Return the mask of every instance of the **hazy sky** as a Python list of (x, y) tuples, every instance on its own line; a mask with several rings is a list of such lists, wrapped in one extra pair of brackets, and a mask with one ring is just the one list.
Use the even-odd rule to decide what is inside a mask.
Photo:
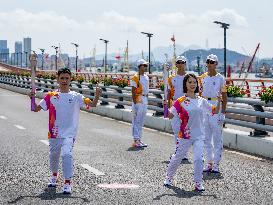
[(211, 22), (216, 20), (230, 23), (231, 26), (227, 33), (227, 48), (251, 55), (260, 41), (261, 45), (258, 57), (273, 57), (273, 0), (267, 0), (205, 0), (100, 0), (0, 0), (0, 39), (7, 39), (12, 53), (14, 49), (14, 42), (28, 36), (32, 38), (33, 49), (45, 48), (47, 52), (53, 54), (54, 50), (51, 46), (61, 44), (62, 52), (74, 55), (74, 48), (70, 42), (79, 43), (79, 57), (89, 56), (96, 44), (97, 54), (104, 53), (104, 45), (98, 38), (103, 38), (110, 41), (108, 48), (110, 52), (116, 52), (123, 51), (127, 40), (129, 40), (129, 50), (130, 54), (148, 50), (148, 38), (139, 33), (142, 31), (154, 33), (152, 40), (152, 48), (159, 46), (167, 46), (171, 44), (170, 38), (174, 32), (177, 44), (188, 46), (193, 44), (205, 47), (207, 38), (210, 47), (223, 47), (223, 29)]

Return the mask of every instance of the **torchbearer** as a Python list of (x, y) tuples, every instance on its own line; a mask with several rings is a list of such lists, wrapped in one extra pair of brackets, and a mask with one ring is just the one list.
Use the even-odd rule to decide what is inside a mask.
[[(58, 70), (57, 77), (57, 82), (59, 86), (58, 90), (50, 92), (40, 101), (39, 105), (35, 104), (34, 112), (37, 112), (43, 109), (45, 111), (49, 110), (49, 129), (48, 136), (50, 149), (49, 154), (49, 158), (51, 174), (50, 183), (49, 181), (48, 187), (56, 187), (58, 179), (58, 175), (59, 163), (60, 155), (62, 158), (62, 167), (64, 180), (63, 193), (66, 194), (71, 194), (72, 190), (71, 184), (71, 180), (73, 175), (73, 159), (72, 152), (77, 133), (78, 123), (79, 118), (80, 108), (86, 105), (87, 109), (90, 105), (92, 107), (96, 107), (99, 97), (101, 93), (101, 89), (96, 86), (96, 91), (95, 96), (93, 101), (88, 98), (86, 98), (81, 94), (70, 90), (71, 75), (71, 71), (67, 68), (63, 68)], [(29, 95), (31, 98), (35, 97), (35, 92), (31, 91)]]
[(204, 113), (209, 113), (214, 114), (219, 112), (220, 106), (220, 98), (218, 101), (217, 106), (212, 105), (205, 99), (197, 95), (199, 91), (198, 82), (197, 77), (193, 74), (187, 74), (183, 81), (183, 88), (185, 95), (177, 99), (173, 104), (170, 110), (169, 118), (173, 118), (174, 116), (179, 117), (180, 121), (180, 125), (179, 136), (182, 140), (179, 140), (177, 148), (175, 152), (172, 156), (169, 164), (167, 170), (166, 176), (164, 181), (164, 185), (168, 186), (172, 185), (173, 179), (175, 174), (186, 151), (185, 147), (193, 146), (193, 155), (194, 173), (195, 191), (204, 191), (202, 180), (203, 176), (203, 161), (204, 133)]
[(133, 116), (132, 119), (132, 128), (133, 142), (132, 147), (140, 148), (145, 147), (149, 146), (148, 145), (142, 142), (142, 131), (144, 124), (145, 117), (147, 112), (148, 101), (149, 85), (149, 77), (145, 74), (145, 70), (147, 69), (149, 63), (145, 60), (144, 59), (140, 59), (137, 63), (138, 69), (138, 74), (135, 74), (132, 78), (130, 84), (132, 88), (132, 112)]

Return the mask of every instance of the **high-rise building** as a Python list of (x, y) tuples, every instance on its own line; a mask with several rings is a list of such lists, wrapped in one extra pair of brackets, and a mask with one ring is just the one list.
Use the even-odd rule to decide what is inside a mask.
[(7, 40), (0, 40), (0, 49), (6, 49), (7, 47)]
[(22, 42), (20, 41), (16, 41), (15, 44), (15, 60), (14, 58), (16, 65), (21, 65), (23, 59)]
[(31, 38), (28, 37), (23, 39), (24, 52), (29, 52), (30, 54), (31, 50)]
[[(31, 39), (32, 38), (28, 37), (23, 39), (24, 55), (23, 61), (25, 64), (29, 65), (28, 55), (31, 54)], [(27, 59), (27, 63), (26, 64), (26, 59)]]
[(7, 47), (7, 40), (0, 40), (0, 61), (3, 62), (7, 63), (9, 59), (9, 49)]
[(22, 52), (22, 42), (20, 41), (16, 41), (15, 44), (15, 53), (16, 53), (19, 52), (17, 53)]

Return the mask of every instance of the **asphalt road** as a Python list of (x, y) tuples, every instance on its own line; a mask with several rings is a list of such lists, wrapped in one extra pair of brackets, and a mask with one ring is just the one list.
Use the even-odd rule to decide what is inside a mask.
[(130, 124), (125, 123), (84, 112), (80, 114), (79, 132), (74, 149), (74, 167), (73, 192), (71, 196), (63, 196), (62, 191), (62, 183), (55, 189), (48, 189), (47, 185), (50, 174), (48, 165), (47, 124), (48, 113), (44, 112), (36, 113), (30, 112), (30, 102), (26, 96), (0, 89), (0, 193), (0, 204), (273, 204), (273, 161), (229, 150), (224, 151), (221, 167), (222, 175), (204, 175), (205, 192), (200, 194), (192, 191), (194, 185), (192, 180), (193, 164), (182, 164), (176, 175), (176, 186), (169, 188), (163, 187), (163, 181), (170, 154), (174, 151), (172, 136), (153, 130), (145, 129), (143, 140), (150, 146), (142, 150), (135, 150), (130, 148), (131, 142), (131, 128)]

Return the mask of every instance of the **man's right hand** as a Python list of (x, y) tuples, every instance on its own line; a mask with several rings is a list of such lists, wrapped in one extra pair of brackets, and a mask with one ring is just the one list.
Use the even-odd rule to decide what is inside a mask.
[(35, 97), (35, 92), (33, 91), (31, 91), (28, 95), (30, 98)]

